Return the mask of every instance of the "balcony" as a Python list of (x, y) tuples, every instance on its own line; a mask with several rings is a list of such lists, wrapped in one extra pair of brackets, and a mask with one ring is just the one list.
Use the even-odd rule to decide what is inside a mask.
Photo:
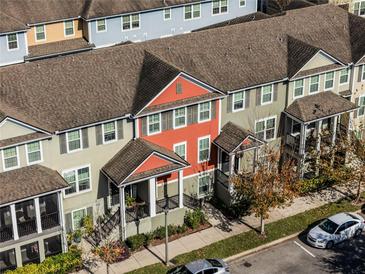
[(126, 221), (127, 223), (137, 221), (141, 219), (145, 218), (149, 216), (149, 207), (148, 203), (144, 203), (142, 204), (137, 204), (132, 207), (128, 208), (126, 208)]
[(158, 214), (164, 212), (164, 208), (165, 209), (171, 210), (179, 207), (179, 195), (174, 195), (176, 196), (167, 197), (163, 199), (156, 201), (156, 213)]
[(45, 230), (50, 229), (59, 225), (59, 212), (55, 212), (53, 213), (41, 215), (41, 220), (42, 230)]

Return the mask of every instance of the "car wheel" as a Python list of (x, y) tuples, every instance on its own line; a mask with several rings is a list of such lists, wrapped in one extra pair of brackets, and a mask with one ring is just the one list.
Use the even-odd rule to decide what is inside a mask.
[(327, 241), (326, 248), (327, 249), (332, 249), (334, 245), (334, 242), (333, 241), (329, 241), (328, 243)]
[(354, 237), (359, 237), (361, 235), (362, 231), (363, 230), (359, 229), (357, 230), (356, 231)]

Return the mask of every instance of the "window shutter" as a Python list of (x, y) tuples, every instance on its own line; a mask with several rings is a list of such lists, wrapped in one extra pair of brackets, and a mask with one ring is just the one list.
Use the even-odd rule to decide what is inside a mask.
[(117, 123), (117, 131), (118, 139), (123, 139), (124, 137), (123, 124), (123, 120), (118, 120)]
[(82, 145), (83, 149), (87, 148), (89, 147), (88, 134), (88, 128), (84, 128), (83, 130), (82, 128)]
[(362, 76), (363, 66), (359, 66), (358, 77), (358, 82), (361, 82), (362, 80)]
[(216, 118), (216, 105), (217, 101), (215, 100), (211, 102), (211, 118), (212, 120)]
[(230, 94), (227, 98), (227, 113), (231, 113), (233, 108), (232, 107), (233, 98), (233, 94)]
[(248, 91), (245, 91), (245, 109), (248, 109), (250, 106), (250, 90), (246, 90)]
[(167, 115), (167, 130), (169, 130), (173, 128), (173, 111), (168, 111), (166, 115)]
[(141, 124), (142, 132), (142, 136), (146, 136), (147, 134), (147, 117), (143, 117), (142, 119), (141, 117)]
[(193, 106), (188, 106), (187, 109), (187, 124), (189, 125), (193, 123)]
[(278, 99), (278, 85), (277, 83), (273, 85), (273, 100), (275, 103)]
[(257, 88), (256, 91), (256, 106), (260, 106), (261, 104), (261, 88)]
[(64, 154), (67, 153), (66, 135), (65, 133), (61, 134), (59, 136), (60, 154)]
[(102, 125), (98, 125), (95, 127), (96, 139), (96, 145), (99, 145), (103, 143), (102, 129)]
[(168, 112), (162, 112), (161, 117), (162, 121), (161, 125), (162, 123), (162, 131), (164, 131), (168, 130)]
[(65, 216), (65, 228), (67, 233), (71, 232), (72, 230), (72, 218), (71, 213), (66, 213)]
[[(359, 106), (359, 98), (356, 98), (355, 101), (355, 105), (358, 106)], [(358, 110), (355, 110), (354, 113), (354, 118), (357, 118), (358, 114)]]
[(197, 123), (198, 121), (198, 105), (193, 105), (192, 108), (192, 112), (193, 116), (192, 117), (193, 123)]

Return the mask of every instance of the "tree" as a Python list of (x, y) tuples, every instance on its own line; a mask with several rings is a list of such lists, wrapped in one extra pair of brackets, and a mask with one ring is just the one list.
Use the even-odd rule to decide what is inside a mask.
[(275, 152), (267, 147), (264, 147), (260, 152), (266, 156), (260, 158), (262, 159), (257, 162), (256, 171), (254, 174), (240, 174), (232, 176), (230, 179), (234, 189), (234, 197), (235, 203), (241, 203), (245, 204), (249, 203), (250, 210), (254, 213), (256, 217), (260, 217), (261, 225), (261, 234), (265, 235), (265, 221), (269, 216), (269, 209), (284, 206), (292, 201), (296, 193), (298, 177), (296, 169), (293, 160), (287, 160), (280, 165), (279, 166), (280, 156), (279, 152)]

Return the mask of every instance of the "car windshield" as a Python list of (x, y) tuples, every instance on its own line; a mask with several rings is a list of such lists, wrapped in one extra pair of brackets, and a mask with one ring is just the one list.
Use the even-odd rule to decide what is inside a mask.
[(184, 266), (178, 266), (168, 271), (167, 273), (172, 274), (194, 274)]
[(328, 219), (327, 219), (320, 224), (319, 225), (320, 228), (326, 232), (332, 234), (335, 232), (338, 227), (338, 225), (332, 221)]
[(222, 265), (218, 260), (214, 259), (205, 259), (214, 267), (222, 267)]

